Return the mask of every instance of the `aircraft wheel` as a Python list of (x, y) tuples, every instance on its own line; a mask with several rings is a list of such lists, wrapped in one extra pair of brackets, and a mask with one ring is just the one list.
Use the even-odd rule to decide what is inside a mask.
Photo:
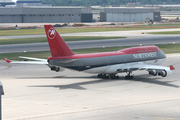
[(97, 76), (98, 78), (102, 78), (104, 76), (102, 74), (98, 74)]
[(113, 74), (109, 77), (112, 79), (115, 79), (116, 76)]
[(119, 76), (116, 76), (116, 79), (119, 79)]
[(109, 77), (105, 74), (103, 74), (102, 77), (104, 79), (108, 79)]
[(125, 76), (125, 79), (133, 79), (133, 76)]
[(109, 74), (109, 79), (119, 79), (119, 76), (114, 74)]

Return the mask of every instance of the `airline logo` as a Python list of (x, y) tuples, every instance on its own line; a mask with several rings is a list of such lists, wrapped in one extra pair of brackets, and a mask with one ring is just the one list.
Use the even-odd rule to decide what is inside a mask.
[(56, 35), (55, 29), (54, 28), (50, 28), (48, 31), (48, 38), (50, 39), (54, 39)]
[(149, 58), (153, 58), (157, 57), (157, 56), (156, 52), (152, 52), (150, 53), (145, 53), (133, 54), (135, 60), (136, 59), (142, 59)]

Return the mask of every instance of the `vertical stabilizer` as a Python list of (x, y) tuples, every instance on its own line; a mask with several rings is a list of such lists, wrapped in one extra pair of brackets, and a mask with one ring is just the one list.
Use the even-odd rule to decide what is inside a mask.
[(52, 25), (44, 25), (45, 31), (46, 31), (46, 35), (48, 40), (51, 53), (52, 57), (65, 56), (67, 56), (74, 55), (74, 54), (68, 46), (61, 37)]

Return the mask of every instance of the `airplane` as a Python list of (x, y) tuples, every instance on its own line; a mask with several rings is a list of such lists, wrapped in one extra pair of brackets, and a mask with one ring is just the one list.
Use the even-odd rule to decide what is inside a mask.
[(8, 63), (17, 63), (38, 64), (44, 64), (49, 66), (52, 71), (56, 71), (57, 72), (62, 71), (65, 69), (69, 69), (87, 73), (98, 74), (97, 76), (98, 78), (107, 79), (117, 79), (119, 78), (118, 73), (121, 73), (126, 72), (127, 74), (124, 79), (133, 79), (133, 77), (132, 72), (138, 70), (146, 70), (150, 75), (154, 76), (158, 75), (164, 77), (165, 77), (172, 74), (172, 70), (176, 69), (172, 66), (172, 65), (168, 67), (162, 66), (158, 66), (165, 61), (166, 57), (166, 55), (156, 46), (147, 46), (133, 47), (113, 52), (94, 53), (92, 54), (75, 54), (68, 46), (55, 29), (52, 25), (44, 25), (51, 53), (52, 56), (47, 59), (41, 59), (37, 58), (25, 57), (20, 56), (20, 58), (30, 59), (33, 60), (38, 60), (36, 61), (11, 61), (5, 58), (3, 59)]

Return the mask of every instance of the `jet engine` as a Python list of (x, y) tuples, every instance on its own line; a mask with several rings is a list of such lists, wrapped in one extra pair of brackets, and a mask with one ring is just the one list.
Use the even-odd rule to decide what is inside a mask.
[(65, 70), (66, 69), (55, 66), (49, 66), (52, 72), (53, 71), (60, 72)]
[(166, 70), (162, 70), (162, 71), (158, 73), (158, 75), (164, 77), (168, 76), (172, 74), (172, 71), (167, 69)]
[(156, 70), (152, 70), (148, 72), (150, 73), (148, 74), (155, 76), (157, 75), (157, 71)]
[(149, 73), (151, 75), (156, 76), (158, 74), (160, 76), (164, 77), (168, 76), (172, 74), (172, 70), (168, 69), (163, 69), (165, 70), (158, 71), (154, 70), (150, 70)]

